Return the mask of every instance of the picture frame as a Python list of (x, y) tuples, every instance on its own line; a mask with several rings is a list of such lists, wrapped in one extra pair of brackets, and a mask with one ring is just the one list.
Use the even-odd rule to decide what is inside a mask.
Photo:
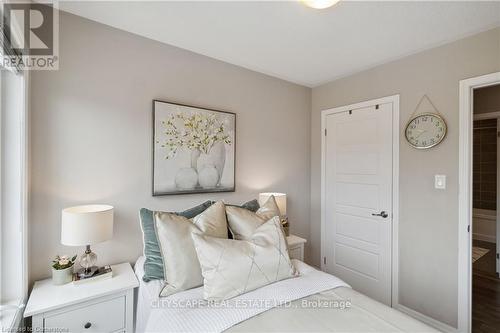
[(153, 99), (152, 124), (152, 196), (225, 192), (235, 192), (236, 132), (236, 113), (191, 105)]

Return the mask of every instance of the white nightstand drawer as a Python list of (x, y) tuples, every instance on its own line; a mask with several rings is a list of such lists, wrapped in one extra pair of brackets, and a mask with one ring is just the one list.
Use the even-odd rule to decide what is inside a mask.
[(108, 300), (65, 312), (45, 317), (44, 329), (66, 329), (70, 332), (113, 332), (125, 329), (125, 312), (126, 300), (124, 295), (120, 297)]
[(289, 255), (291, 259), (295, 259), (302, 260), (302, 247), (297, 247), (293, 248), (290, 248), (289, 251)]
[(287, 238), (288, 249), (289, 251), (289, 255), (291, 259), (297, 259), (301, 261), (304, 261), (304, 245), (307, 241), (304, 239), (294, 235), (289, 235)]

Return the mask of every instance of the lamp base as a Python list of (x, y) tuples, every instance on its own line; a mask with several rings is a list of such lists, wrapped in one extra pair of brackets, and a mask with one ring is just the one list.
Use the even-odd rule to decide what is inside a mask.
[(96, 265), (97, 261), (97, 255), (93, 252), (91, 251), (90, 246), (91, 245), (87, 245), (85, 253), (80, 257), (79, 263), (82, 268), (78, 270), (76, 274), (83, 279), (91, 277), (95, 274), (98, 269)]

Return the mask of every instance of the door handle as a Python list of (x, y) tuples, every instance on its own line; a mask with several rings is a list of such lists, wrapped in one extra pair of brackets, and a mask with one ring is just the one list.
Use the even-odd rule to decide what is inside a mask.
[(374, 216), (378, 216), (383, 218), (387, 218), (389, 216), (387, 212), (386, 211), (382, 211), (379, 213), (373, 213), (370, 215)]

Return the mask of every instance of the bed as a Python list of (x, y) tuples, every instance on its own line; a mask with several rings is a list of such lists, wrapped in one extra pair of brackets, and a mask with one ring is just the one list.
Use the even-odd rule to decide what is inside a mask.
[(140, 257), (135, 264), (135, 272), (140, 282), (137, 298), (136, 332), (274, 332), (439, 332), (434, 329), (402, 313), (369, 298), (353, 290), (342, 281), (297, 260), (292, 260), (300, 273), (299, 277), (280, 281), (239, 296), (221, 306), (210, 306), (202, 297), (202, 287), (192, 289), (167, 297), (158, 297), (164, 281), (156, 280), (147, 283), (142, 280), (144, 257)]

